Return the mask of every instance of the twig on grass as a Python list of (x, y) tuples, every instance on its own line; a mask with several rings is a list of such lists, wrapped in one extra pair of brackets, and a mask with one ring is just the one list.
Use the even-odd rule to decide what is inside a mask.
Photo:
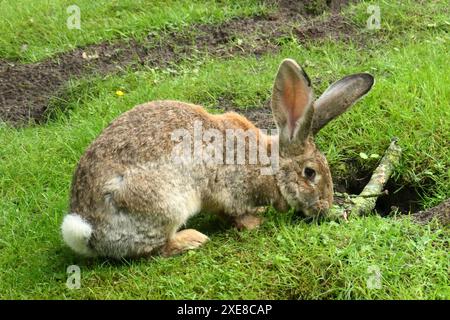
[(393, 138), (378, 166), (373, 173), (370, 180), (359, 195), (353, 195), (343, 194), (345, 198), (344, 204), (340, 206), (335, 205), (329, 212), (329, 218), (336, 220), (343, 219), (347, 221), (349, 216), (356, 216), (369, 214), (375, 207), (376, 201), (379, 196), (388, 194), (386, 190), (382, 191), (386, 183), (400, 160), (402, 149), (397, 143), (399, 139)]
[(334, 192), (334, 195), (339, 197), (346, 198), (364, 197), (365, 198), (374, 197), (378, 197), (389, 194), (388, 190), (383, 190), (382, 192), (373, 194), (358, 195), (354, 194), (342, 193), (338, 192)]

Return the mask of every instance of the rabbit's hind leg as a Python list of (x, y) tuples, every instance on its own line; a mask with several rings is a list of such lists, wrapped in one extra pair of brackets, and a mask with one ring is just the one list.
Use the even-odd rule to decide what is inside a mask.
[(170, 238), (162, 249), (161, 252), (162, 255), (167, 257), (182, 253), (188, 250), (195, 249), (199, 247), (209, 240), (207, 236), (193, 229), (186, 229), (180, 231), (176, 233)]
[(169, 233), (164, 226), (150, 218), (140, 214), (132, 214), (119, 212), (104, 217), (101, 223), (97, 225), (93, 234), (90, 240), (91, 245), (98, 255), (120, 259), (123, 258), (132, 258), (147, 257), (156, 254), (164, 246), (167, 241)]
[(100, 241), (106, 245), (105, 252), (112, 252), (114, 256), (138, 257), (151, 255), (160, 252), (167, 256), (179, 253), (197, 247), (208, 238), (195, 230), (176, 232), (189, 218), (200, 210), (201, 201), (198, 193), (189, 181), (173, 169), (166, 169), (162, 166), (155, 170), (136, 168), (130, 169), (122, 175), (110, 179), (105, 187), (105, 202), (108, 213), (105, 226), (99, 230), (104, 233), (97, 238), (107, 241)]

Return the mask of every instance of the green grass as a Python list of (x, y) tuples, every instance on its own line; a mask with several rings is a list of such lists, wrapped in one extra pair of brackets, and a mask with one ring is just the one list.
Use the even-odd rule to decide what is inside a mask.
[[(17, 129), (0, 125), (0, 254), (0, 298), (76, 298), (123, 299), (142, 298), (165, 299), (217, 298), (222, 299), (254, 298), (355, 299), (449, 299), (449, 229), (435, 223), (425, 226), (414, 224), (409, 219), (381, 218), (375, 215), (340, 224), (332, 222), (309, 223), (271, 211), (266, 214), (266, 224), (255, 232), (240, 232), (230, 229), (209, 215), (196, 218), (190, 224), (210, 236), (212, 241), (199, 250), (173, 258), (118, 262), (83, 259), (74, 254), (62, 242), (58, 228), (67, 209), (71, 177), (76, 163), (87, 146), (112, 119), (139, 103), (154, 99), (178, 99), (202, 104), (213, 110), (219, 98), (226, 97), (242, 108), (260, 105), (269, 97), (274, 74), (281, 59), (291, 56), (305, 66), (319, 94), (331, 82), (351, 72), (370, 71), (378, 79), (372, 92), (349, 112), (324, 129), (318, 137), (318, 144), (326, 154), (335, 175), (348, 175), (346, 163), (353, 158), (364, 171), (375, 168), (376, 159), (364, 160), (358, 157), (359, 152), (382, 154), (392, 136), (398, 136), (404, 151), (402, 162), (393, 177), (400, 183), (425, 188), (423, 204), (428, 207), (450, 196), (450, 152), (448, 145), (450, 128), (448, 42), (448, 29), (442, 19), (445, 6), (438, 1), (419, 6), (413, 3), (393, 6), (382, 2), (381, 9), (387, 23), (393, 26), (373, 33), (360, 29), (367, 42), (351, 44), (326, 40), (303, 46), (288, 40), (280, 53), (267, 55), (259, 59), (248, 57), (235, 58), (227, 61), (204, 58), (172, 66), (170, 70), (125, 70), (125, 74), (74, 81), (68, 86), (64, 101), (54, 101), (55, 106), (64, 107), (67, 112), (58, 111), (47, 125)], [(71, 290), (66, 287), (66, 268), (73, 263), (81, 267), (81, 289)], [(348, 8), (347, 15), (363, 27), (366, 5), (361, 4)], [(381, 272), (381, 289), (370, 289), (367, 285), (373, 275), (370, 270), (375, 267)], [(122, 98), (115, 95), (117, 88), (126, 92)], [(435, 22), (437, 27), (425, 27)], [(411, 18), (412, 11), (418, 18)]]
[[(193, 23), (209, 23), (223, 21), (232, 17), (250, 15), (264, 12), (266, 8), (260, 1), (250, 0), (238, 1), (234, 0), (226, 1), (206, 0), (208, 1), (164, 0), (127, 0), (99, 1), (79, 0), (75, 2), (70, 0), (49, 1), (45, 0), (24, 0), (22, 1), (0, 1), (0, 11), (2, 18), (0, 22), (0, 29), (2, 33), (0, 40), (0, 58), (17, 59), (26, 62), (34, 62), (61, 52), (85, 45), (118, 38), (130, 38), (143, 39), (150, 31), (154, 32), (166, 28), (180, 28)], [(80, 29), (68, 29), (67, 20), (74, 12), (67, 12), (67, 8), (75, 3), (80, 9)]]
[[(431, 299), (444, 299), (449, 297), (448, 276), (448, 252), (444, 249), (448, 244), (448, 235), (442, 229), (434, 230), (429, 227), (419, 228), (407, 220), (387, 220), (379, 217), (362, 218), (343, 225), (329, 223), (318, 225), (295, 221), (289, 216), (271, 214), (263, 228), (254, 232), (238, 232), (230, 229), (210, 234), (213, 240), (200, 250), (170, 259), (156, 258), (149, 260), (129, 261), (120, 263), (101, 260), (83, 260), (59, 245), (59, 235), (52, 231), (45, 235), (27, 237), (10, 257), (15, 266), (14, 271), (2, 273), (2, 298), (40, 298), (125, 299), (302, 299)], [(73, 290), (66, 288), (67, 268), (72, 263), (81, 267), (81, 288)], [(367, 283), (373, 276), (370, 268), (378, 268), (381, 275), (381, 289), (369, 289)], [(55, 221), (50, 219), (35, 221), (35, 228), (53, 230)]]

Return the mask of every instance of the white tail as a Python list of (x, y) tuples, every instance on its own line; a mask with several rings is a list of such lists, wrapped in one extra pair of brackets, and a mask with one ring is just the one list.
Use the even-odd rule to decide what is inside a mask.
[(75, 213), (71, 213), (66, 215), (64, 219), (61, 227), (63, 238), (66, 244), (76, 252), (82, 255), (89, 256), (95, 256), (94, 252), (89, 248), (88, 243), (92, 233), (92, 229), (91, 225), (80, 216)]

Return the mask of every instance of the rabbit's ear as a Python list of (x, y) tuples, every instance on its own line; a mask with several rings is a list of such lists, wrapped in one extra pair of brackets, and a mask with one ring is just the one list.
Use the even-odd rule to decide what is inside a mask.
[(314, 103), (314, 114), (312, 128), (313, 135), (315, 134), (329, 122), (344, 112), (360, 98), (370, 91), (374, 82), (373, 76), (367, 73), (360, 73), (347, 76), (332, 84)]
[(314, 110), (312, 106), (313, 100), (313, 94), (309, 77), (295, 61), (290, 59), (285, 59), (281, 64), (278, 71), (273, 88), (271, 105), (274, 118), (279, 131), (280, 148), (293, 147), (297, 150), (297, 146), (303, 144), (310, 133), (313, 114)]

